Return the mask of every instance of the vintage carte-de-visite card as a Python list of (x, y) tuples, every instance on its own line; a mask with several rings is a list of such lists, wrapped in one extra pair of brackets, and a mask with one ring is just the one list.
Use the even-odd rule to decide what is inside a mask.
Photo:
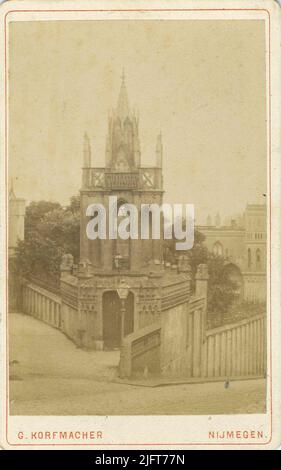
[(6, 449), (129, 449), (183, 449), (187, 448), (232, 449), (276, 448), (280, 442), (280, 22), (280, 7), (276, 1), (78, 1), (22, 1), (7, 1), (1, 7), (1, 229), (1, 446)]

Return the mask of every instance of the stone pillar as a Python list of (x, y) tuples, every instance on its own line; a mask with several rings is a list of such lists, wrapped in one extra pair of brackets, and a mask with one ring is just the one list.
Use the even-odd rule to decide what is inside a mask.
[(66, 254), (62, 256), (61, 266), (60, 264), (61, 277), (64, 277), (64, 275), (68, 275), (69, 274), (72, 272), (73, 264), (74, 264), (73, 255), (69, 254)]
[(208, 274), (208, 268), (206, 264), (200, 264), (197, 269), (196, 278), (196, 297), (203, 297), (207, 299), (207, 292), (209, 275)]
[(95, 321), (94, 328), (95, 328), (95, 332), (94, 343), (93, 345), (95, 350), (103, 350), (104, 346), (103, 335), (103, 291), (99, 290), (97, 291), (96, 302), (96, 313), (94, 321)]

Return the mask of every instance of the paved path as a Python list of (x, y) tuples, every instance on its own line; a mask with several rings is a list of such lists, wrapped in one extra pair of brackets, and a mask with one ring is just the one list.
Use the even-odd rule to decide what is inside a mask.
[(17, 415), (118, 415), (159, 414), (215, 414), (238, 413), (260, 413), (264, 411), (265, 380), (252, 380), (231, 383), (229, 388), (225, 389), (223, 383), (215, 383), (148, 388), (114, 383), (116, 377), (119, 358), (119, 352), (87, 351), (79, 349), (61, 332), (29, 316), (18, 314), (11, 314), (9, 318), (10, 328), (10, 413)]

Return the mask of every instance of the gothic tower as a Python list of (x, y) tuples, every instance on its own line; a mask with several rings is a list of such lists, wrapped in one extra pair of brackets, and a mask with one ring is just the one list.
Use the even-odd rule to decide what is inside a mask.
[(108, 118), (108, 130), (105, 148), (105, 168), (96, 168), (91, 165), (92, 156), (90, 139), (85, 133), (83, 151), (83, 170), (81, 196), (81, 222), (80, 245), (80, 257), (82, 261), (89, 261), (92, 265), (94, 270), (110, 271), (123, 270), (129, 272), (139, 272), (147, 270), (159, 270), (162, 260), (162, 245), (161, 240), (135, 240), (111, 239), (107, 236), (105, 240), (98, 239), (89, 240), (86, 234), (86, 227), (90, 219), (86, 215), (87, 208), (90, 204), (97, 203), (102, 204), (108, 215), (109, 209), (109, 196), (117, 196), (117, 210), (123, 203), (130, 203), (136, 206), (140, 215), (141, 203), (150, 204), (155, 203), (161, 205), (163, 196), (162, 179), (162, 161), (163, 151), (161, 134), (156, 138), (155, 167), (141, 167), (141, 158), (139, 128), (139, 120), (136, 112), (131, 110), (125, 81), (125, 77), (123, 72), (120, 90), (116, 107), (110, 114)]
[[(155, 161), (154, 166), (146, 167), (141, 164), (139, 121), (137, 114), (130, 108), (124, 73), (116, 107), (108, 117), (108, 129), (105, 145), (105, 164), (103, 168), (94, 166), (95, 155), (88, 134), (84, 135), (81, 198), (80, 239), (80, 262), (78, 268), (69, 262), (62, 263), (60, 288), (62, 297), (61, 311), (63, 331), (78, 344), (95, 349), (115, 349), (122, 345), (124, 337), (155, 322), (159, 322), (161, 310), (178, 304), (178, 299), (188, 299), (190, 294), (190, 279), (185, 260), (181, 260), (178, 272), (173, 265), (164, 267), (162, 250), (161, 207), (163, 196), (163, 182), (162, 173), (163, 147), (161, 133), (156, 137), (151, 159)], [(112, 222), (112, 209), (117, 228), (122, 223), (129, 221), (124, 203), (131, 204), (135, 217), (138, 216), (138, 236), (126, 239), (119, 236), (118, 230), (109, 236), (109, 217)], [(152, 215), (147, 217), (146, 237), (141, 238), (141, 209), (143, 204), (147, 205), (154, 204), (154, 208), (159, 210), (157, 217), (160, 230), (160, 239), (152, 239)], [(99, 211), (102, 211), (102, 220), (106, 219), (106, 235), (99, 238), (88, 236), (89, 224), (94, 231), (93, 221), (98, 220)]]

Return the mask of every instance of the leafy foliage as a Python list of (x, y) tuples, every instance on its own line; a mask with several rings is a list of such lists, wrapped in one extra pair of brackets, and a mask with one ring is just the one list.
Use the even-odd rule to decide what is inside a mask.
[(225, 275), (225, 264), (223, 256), (215, 256), (209, 252), (208, 257), (208, 262), (207, 260), (209, 274), (208, 291), (207, 302), (208, 300), (208, 312), (224, 313), (232, 304), (236, 297), (236, 283), (232, 281), (229, 277)]
[(208, 301), (208, 311), (218, 314), (225, 312), (229, 308), (236, 297), (235, 290), (237, 286), (229, 277), (225, 275), (225, 269), (224, 258), (220, 256), (215, 256), (209, 252), (204, 244), (205, 236), (197, 230), (195, 230), (194, 241), (194, 245), (192, 249), (185, 251), (177, 252), (175, 246), (176, 240), (174, 239), (165, 241), (164, 246), (164, 258), (166, 262), (176, 263), (179, 254), (186, 254), (189, 259), (192, 275), (192, 289), (195, 290), (195, 275), (199, 264), (207, 264), (209, 275), (207, 303)]
[(42, 200), (44, 201), (32, 202), (26, 207), (25, 220), (25, 239), (29, 238), (33, 233), (34, 230), (36, 230), (38, 224), (44, 215), (53, 210), (61, 207), (60, 204), (56, 202), (46, 201)]
[(25, 225), (25, 241), (20, 241), (16, 250), (15, 267), (16, 271), (25, 276), (33, 275), (37, 276), (41, 279), (58, 279), (60, 274), (60, 266), (62, 254), (69, 253), (73, 254), (76, 263), (79, 257), (80, 215), (79, 209), (80, 205), (79, 196), (71, 199), (69, 207), (63, 208), (60, 204), (46, 201), (33, 202), (26, 208)]

